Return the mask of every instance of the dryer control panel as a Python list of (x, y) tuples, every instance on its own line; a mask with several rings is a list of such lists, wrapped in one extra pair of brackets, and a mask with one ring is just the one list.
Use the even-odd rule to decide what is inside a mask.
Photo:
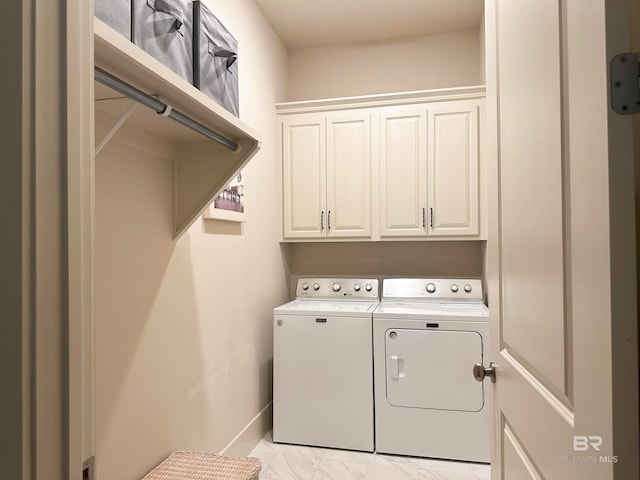
[(389, 299), (431, 300), (444, 303), (449, 302), (465, 301), (470, 302), (482, 302), (483, 298), (482, 283), (480, 279), (442, 279), (426, 278), (422, 279), (408, 278), (396, 278), (392, 279), (383, 279), (383, 286), (382, 299)]
[(347, 299), (351, 298), (358, 299), (379, 299), (378, 279), (332, 278), (324, 278), (300, 278), (297, 283), (296, 296), (298, 298), (337, 299), (338, 298)]

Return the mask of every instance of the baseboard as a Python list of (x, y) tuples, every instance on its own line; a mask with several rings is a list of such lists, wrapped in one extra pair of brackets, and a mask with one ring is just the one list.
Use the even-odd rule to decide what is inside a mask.
[(269, 402), (229, 443), (228, 445), (224, 447), (220, 453), (221, 455), (236, 456), (245, 456), (249, 454), (257, 444), (271, 428), (272, 424), (272, 402)]

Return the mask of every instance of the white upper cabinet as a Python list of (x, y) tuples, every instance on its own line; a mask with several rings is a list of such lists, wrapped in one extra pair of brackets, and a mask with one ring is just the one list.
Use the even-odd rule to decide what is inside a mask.
[(277, 104), (282, 126), (284, 240), (294, 241), (320, 239), (422, 240), (461, 239), (477, 240), (486, 238), (483, 176), (481, 160), (481, 135), (484, 95), (484, 87), (466, 87), (453, 89)]
[(326, 132), (324, 115), (309, 114), (286, 118), (283, 122), (283, 141), (282, 146), (283, 156), (284, 206), (283, 210), (285, 236), (289, 238), (316, 238), (324, 236), (326, 203)]
[(371, 129), (370, 114), (358, 112), (349, 114), (328, 116), (326, 120), (327, 132), (327, 237), (371, 237)]
[(478, 238), (480, 202), (479, 189), (479, 101), (451, 101), (407, 107), (394, 107), (383, 109), (380, 114), (380, 234), (382, 239), (394, 237), (463, 237)]
[(380, 217), (380, 237), (426, 236), (427, 180), (427, 120), (426, 109), (411, 107), (393, 107), (380, 113), (380, 133), (379, 137), (380, 159), (380, 187), (379, 191)]
[(428, 109), (428, 189), (429, 221), (428, 236), (449, 236), (466, 235), (477, 236), (479, 232), (479, 193), (478, 116), (479, 106), (477, 102), (447, 102)]
[(352, 114), (327, 115), (323, 114), (304, 114), (288, 116), (282, 121), (283, 137), (283, 196), (284, 238), (361, 237), (371, 237), (371, 175), (370, 116), (366, 111)]

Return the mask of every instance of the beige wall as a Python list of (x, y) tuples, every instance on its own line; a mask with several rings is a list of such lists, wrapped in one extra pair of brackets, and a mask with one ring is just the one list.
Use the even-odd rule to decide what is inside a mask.
[(397, 277), (401, 276), (418, 277), (423, 276), (444, 277), (461, 276), (479, 277), (482, 273), (482, 258), (483, 241), (385, 241), (379, 242), (309, 243), (291, 244), (290, 249), (290, 272), (295, 275), (322, 275), (326, 276), (337, 275), (392, 276)]
[[(156, 137), (146, 142), (140, 134), (140, 148), (135, 149), (113, 139), (96, 159), (96, 415), (97, 470), (99, 478), (113, 480), (139, 478), (172, 451), (193, 449), (220, 452), (258, 416), (256, 423), (228, 450), (233, 453), (247, 453), (252, 441), (270, 421), (268, 408), (259, 416), (271, 400), (272, 308), (287, 299), (288, 268), (279, 244), (280, 213), (276, 186), (278, 182), (277, 130), (274, 103), (285, 99), (287, 53), (251, 0), (207, 0), (210, 7), (239, 41), (241, 118), (262, 135), (262, 149), (244, 170), (248, 222), (232, 227), (216, 221), (199, 219), (177, 243), (171, 239), (172, 213), (172, 148)], [(98, 117), (96, 130), (103, 129), (103, 118)]]
[(479, 51), (479, 30), (464, 31), (403, 39), (387, 42), (376, 42), (301, 49), (289, 51), (289, 80), (288, 101), (328, 98), (475, 85), (482, 84)]
[(382, 279), (388, 277), (456, 277), (482, 278), (483, 272), (484, 241), (431, 242), (421, 241), (384, 242), (304, 243), (290, 245), (289, 263), (291, 272), (290, 295), (294, 297), (297, 278), (308, 276), (335, 276), (375, 278)]

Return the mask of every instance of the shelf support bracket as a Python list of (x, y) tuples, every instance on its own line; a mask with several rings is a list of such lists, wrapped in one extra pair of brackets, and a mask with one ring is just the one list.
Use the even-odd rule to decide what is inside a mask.
[(127, 120), (134, 111), (138, 103), (133, 100), (130, 106), (106, 134), (96, 147), (95, 152), (96, 157), (105, 145), (106, 145), (117, 132), (121, 127)]

